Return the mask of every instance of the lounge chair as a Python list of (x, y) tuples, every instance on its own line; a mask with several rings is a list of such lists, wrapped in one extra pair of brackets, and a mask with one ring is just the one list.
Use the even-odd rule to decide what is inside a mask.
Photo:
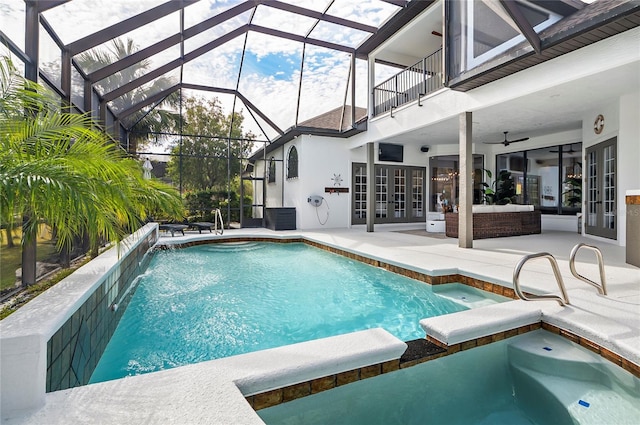
[(159, 230), (163, 231), (170, 232), (172, 237), (174, 236), (176, 232), (180, 232), (183, 236), (184, 234), (184, 230), (188, 228), (189, 226), (190, 225), (180, 224), (160, 224), (159, 226)]
[(202, 230), (209, 230), (211, 234), (215, 226), (215, 224), (210, 222), (194, 222), (189, 224), (190, 229), (191, 228), (196, 229), (202, 234)]

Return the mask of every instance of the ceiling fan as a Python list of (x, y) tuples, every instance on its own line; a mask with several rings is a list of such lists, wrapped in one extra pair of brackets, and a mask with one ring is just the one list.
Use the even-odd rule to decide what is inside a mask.
[(528, 140), (530, 138), (528, 137), (512, 140), (508, 140), (507, 137), (508, 131), (504, 131), (504, 139), (503, 141), (495, 142), (485, 142), (483, 143), (490, 144), (502, 144), (505, 146), (509, 146), (509, 144)]

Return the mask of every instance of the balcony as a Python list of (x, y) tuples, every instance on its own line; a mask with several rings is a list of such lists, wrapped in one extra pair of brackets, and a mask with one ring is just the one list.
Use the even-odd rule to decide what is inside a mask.
[(442, 47), (435, 52), (412, 65), (375, 87), (373, 91), (374, 100), (374, 106), (373, 115), (377, 116), (385, 113), (404, 104), (411, 102), (436, 91), (444, 87), (442, 49)]

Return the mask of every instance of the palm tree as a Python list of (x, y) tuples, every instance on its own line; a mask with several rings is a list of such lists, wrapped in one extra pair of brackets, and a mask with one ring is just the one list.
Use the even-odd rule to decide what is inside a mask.
[(48, 94), (44, 88), (19, 76), (8, 57), (0, 59), (0, 216), (4, 220), (10, 217), (23, 217), (23, 234), (21, 244), (23, 251), (23, 284), (35, 284), (35, 256), (26, 255), (28, 248), (34, 246), (39, 224), (43, 221), (56, 230), (58, 249), (69, 247), (74, 237), (87, 235), (95, 248), (100, 239), (119, 242), (129, 233), (138, 228), (151, 212), (159, 210), (172, 217), (182, 217), (183, 208), (181, 198), (171, 187), (153, 180), (144, 180), (141, 164), (126, 155), (105, 132), (96, 130), (88, 114), (81, 115), (61, 112), (58, 100)]
[[(166, 106), (176, 110), (179, 100), (178, 91), (168, 96), (149, 113), (142, 110), (134, 114), (128, 119), (131, 123), (135, 123), (135, 132), (130, 134), (129, 143), (129, 152), (135, 154), (139, 144), (146, 142), (149, 134), (161, 132), (178, 126), (179, 114), (160, 108)], [(78, 62), (86, 71), (91, 72), (120, 60), (138, 51), (138, 47), (131, 38), (124, 41), (120, 39), (113, 39), (110, 47), (102, 49), (95, 49), (85, 52), (78, 57)], [(152, 85), (139, 87), (114, 100), (112, 106), (114, 110), (120, 111), (144, 100), (151, 95), (159, 92), (176, 84), (171, 78), (165, 77), (155, 79)], [(131, 81), (140, 77), (148, 72), (152, 64), (150, 60), (145, 59), (132, 66), (117, 72), (102, 80), (97, 82), (94, 86), (103, 93), (109, 92)]]

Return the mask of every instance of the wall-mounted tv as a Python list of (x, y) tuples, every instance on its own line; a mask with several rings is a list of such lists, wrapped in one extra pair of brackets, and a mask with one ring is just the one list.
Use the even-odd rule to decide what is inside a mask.
[(379, 143), (379, 161), (399, 162), (403, 162), (403, 145), (392, 144), (386, 143)]

